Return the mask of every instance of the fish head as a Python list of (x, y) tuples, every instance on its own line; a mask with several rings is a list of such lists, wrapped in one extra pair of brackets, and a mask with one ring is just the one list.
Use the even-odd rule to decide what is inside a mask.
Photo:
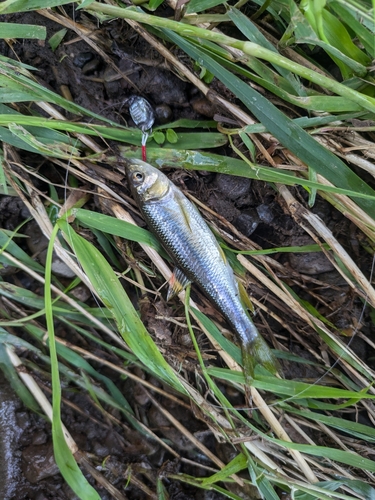
[(149, 201), (162, 199), (166, 195), (170, 188), (171, 184), (167, 176), (149, 164), (139, 159), (130, 159), (126, 161), (126, 172), (129, 186), (137, 203), (143, 203)]

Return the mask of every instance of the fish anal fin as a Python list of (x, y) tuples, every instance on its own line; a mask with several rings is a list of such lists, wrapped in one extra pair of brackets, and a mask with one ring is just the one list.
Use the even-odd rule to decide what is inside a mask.
[(167, 295), (167, 302), (173, 297), (178, 294), (188, 286), (191, 282), (179, 268), (175, 268), (171, 277), (169, 281), (169, 287)]
[(254, 310), (254, 307), (249, 297), (243, 284), (239, 281), (237, 281), (238, 283), (238, 287), (240, 298), (242, 304), (245, 308), (250, 310), (253, 314)]

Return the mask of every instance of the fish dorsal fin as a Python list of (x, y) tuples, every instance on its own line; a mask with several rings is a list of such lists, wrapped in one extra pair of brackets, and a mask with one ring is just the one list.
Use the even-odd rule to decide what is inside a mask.
[(169, 287), (167, 295), (167, 301), (176, 295), (177, 295), (188, 286), (191, 282), (186, 276), (179, 268), (175, 268), (171, 277), (169, 281)]
[(238, 280), (237, 279), (239, 293), (240, 299), (242, 304), (244, 308), (249, 309), (253, 314), (254, 310), (254, 307), (249, 297), (243, 284)]

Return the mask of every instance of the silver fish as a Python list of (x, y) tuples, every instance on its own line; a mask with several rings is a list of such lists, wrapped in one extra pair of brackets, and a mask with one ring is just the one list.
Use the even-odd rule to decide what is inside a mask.
[(138, 159), (132, 159), (126, 161), (126, 173), (133, 196), (151, 230), (159, 240), (176, 265), (170, 284), (170, 291), (177, 294), (190, 282), (195, 282), (219, 309), (228, 323), (241, 340), (241, 344), (245, 377), (249, 383), (253, 376), (255, 365), (260, 363), (274, 374), (277, 370), (277, 363), (270, 349), (258, 331), (241, 302), (239, 287), (232, 269), (213, 234), (196, 208), (170, 180), (159, 170)]

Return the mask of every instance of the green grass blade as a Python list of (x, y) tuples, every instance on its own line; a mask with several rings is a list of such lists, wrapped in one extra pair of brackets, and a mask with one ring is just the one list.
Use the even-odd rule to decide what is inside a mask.
[(140, 360), (144, 364), (157, 376), (180, 392), (185, 393), (183, 386), (163, 357), (142, 323), (129, 298), (109, 264), (94, 246), (74, 232), (72, 228), (63, 220), (59, 220), (59, 225), (70, 245), (74, 251), (82, 267), (89, 278), (99, 297), (111, 312), (125, 341)]
[(64, 432), (61, 420), (61, 390), (58, 363), (54, 331), (54, 326), (52, 310), (51, 287), (51, 270), (53, 247), (53, 243), (58, 231), (58, 227), (56, 226), (51, 236), (47, 254), (45, 286), (45, 299), (46, 317), (49, 339), (49, 344), (51, 364), (52, 386), (52, 405), (53, 409), (52, 422), (52, 433), (55, 459), (61, 473), (65, 480), (76, 494), (81, 500), (100, 500), (99, 496), (83, 475), (65, 439)]
[[(341, 121), (349, 121), (354, 118), (360, 118), (364, 116), (363, 111), (358, 113), (347, 113), (338, 115), (328, 115), (316, 117), (302, 117), (292, 120), (301, 127), (304, 128), (314, 128), (326, 125), (334, 122)], [(247, 133), (262, 133), (268, 131), (264, 125), (260, 124), (251, 124), (253, 125), (248, 125), (243, 129)]]
[[(0, 127), (0, 132), (2, 140), (9, 143), (15, 142), (14, 136), (20, 139), (18, 143), (22, 149), (31, 150), (51, 155), (55, 154), (46, 146), (43, 150), (43, 145), (50, 144), (50, 133), (54, 130), (62, 130), (66, 132), (81, 134), (92, 135), (140, 146), (142, 138), (142, 133), (139, 129), (122, 127), (120, 125), (110, 127), (94, 124), (79, 123), (57, 120), (51, 120), (39, 117), (31, 116), (5, 114), (0, 116), (0, 125), (7, 125), (13, 134), (7, 136), (4, 128)], [(195, 147), (199, 142), (202, 149), (207, 149), (221, 147), (227, 143), (227, 136), (218, 132), (177, 132), (175, 136), (176, 141), (172, 144), (175, 149), (189, 149)], [(63, 143), (70, 145), (74, 153), (74, 148), (80, 145), (79, 141), (65, 136)], [(148, 147), (154, 147), (158, 145), (151, 137), (148, 143)], [(27, 100), (38, 100), (37, 96), (29, 95)], [(30, 149), (22, 145), (24, 140)], [(28, 135), (27, 132), (34, 133), (35, 137)], [(56, 133), (56, 137), (65, 135)], [(56, 150), (56, 155), (61, 154)]]
[(154, 235), (147, 230), (136, 226), (125, 221), (121, 221), (113, 217), (83, 209), (73, 209), (72, 213), (78, 221), (82, 222), (86, 226), (93, 229), (96, 229), (109, 234), (119, 236), (128, 240), (146, 244), (159, 252), (162, 252), (162, 247)]
[(335, 47), (323, 41), (312, 38), (302, 38), (296, 43), (303, 44), (307, 44), (316, 45), (322, 48), (338, 63), (340, 63), (340, 68), (344, 65), (352, 71), (345, 74), (347, 80), (354, 72), (354, 74), (360, 77), (365, 77), (367, 73), (367, 68), (362, 64), (352, 59)]
[[(46, 40), (46, 28), (43, 26), (39, 26), (26, 24), (8, 23), (0, 23), (0, 38), (5, 39), (19, 38), (26, 39), (33, 39)], [(1, 5), (0, 10), (1, 12)]]
[(201, 12), (205, 10), (210, 9), (219, 5), (223, 3), (223, 0), (192, 0), (188, 3), (186, 11), (187, 14)]
[[(21, 400), (25, 405), (36, 413), (40, 412), (40, 409), (33, 396), (28, 389), (20, 379), (17, 371), (10, 360), (6, 350), (5, 342), (2, 340), (5, 338), (0, 336), (0, 369), (10, 384), (12, 388)], [(1, 327), (0, 329), (1, 334), (6, 332)]]
[(44, 302), (42, 298), (30, 290), (26, 289), (4, 281), (5, 282), (0, 282), (0, 295), (7, 297), (16, 301), (24, 304), (25, 306), (30, 307), (37, 309), (44, 307)]
[[(196, 144), (199, 143), (202, 149), (207, 149), (219, 147), (224, 146), (227, 142), (227, 138), (224, 134), (217, 132), (194, 132), (186, 133), (176, 132), (176, 142), (173, 142), (173, 147), (177, 149), (190, 149), (196, 147)], [(154, 141), (149, 141), (148, 146), (153, 146)]]
[[(240, 255), (268, 255), (276, 253), (304, 253), (321, 252), (321, 246), (316, 244), (302, 246), (280, 247), (276, 247), (268, 249), (256, 250), (246, 250), (244, 251), (233, 249), (223, 244), (222, 247), (231, 252)], [(329, 245), (323, 244), (324, 248), (328, 250), (330, 249)]]
[[(228, 14), (231, 20), (249, 41), (256, 43), (264, 47), (277, 53), (279, 52), (275, 48), (259, 30), (254, 23), (252, 23), (250, 19), (235, 8), (229, 8)], [(273, 63), (274, 68), (283, 76), (287, 79), (298, 95), (307, 95), (302, 85), (298, 80), (293, 73)]]
[[(352, 491), (357, 493), (366, 499), (371, 500), (375, 500), (375, 489), (368, 484), (363, 481), (341, 478), (336, 481), (324, 481), (317, 483), (317, 485), (328, 490), (334, 491), (344, 486), (349, 487)], [(298, 494), (295, 496), (295, 500), (314, 500), (317, 498), (307, 494)]]
[[(241, 160), (227, 156), (222, 156), (200, 151), (177, 151), (173, 149), (161, 148), (163, 149), (149, 148), (147, 149), (148, 161), (159, 167), (164, 167), (183, 168), (189, 170), (205, 170), (213, 172), (219, 172), (269, 182), (276, 182), (288, 185), (299, 185), (322, 191), (330, 192), (347, 195), (357, 199), (362, 198), (368, 203), (375, 215), (375, 205), (374, 207), (375, 194), (365, 194), (360, 191), (351, 190), (322, 185), (318, 183), (297, 177), (292, 174), (268, 167), (257, 165), (251, 166), (247, 163)], [(139, 153), (132, 148), (121, 146), (119, 148), (123, 156), (129, 158), (139, 158)], [(114, 158), (110, 161), (116, 161)]]
[(123, 268), (116, 255), (112, 248), (117, 248), (114, 242), (112, 237), (108, 234), (103, 233), (100, 231), (92, 229), (93, 234), (96, 238), (100, 247), (101, 247), (111, 263), (119, 270), (122, 270)]
[(293, 407), (284, 404), (283, 407), (289, 412), (301, 416), (310, 420), (317, 421), (346, 433), (357, 438), (373, 443), (375, 442), (375, 429), (369, 426), (329, 415), (325, 415), (320, 413), (308, 411), (301, 411), (293, 408)]
[(201, 484), (204, 488), (216, 482), (224, 481), (230, 477), (230, 476), (239, 472), (247, 467), (247, 460), (245, 456), (240, 453), (224, 467), (218, 472), (208, 477), (203, 479)]
[(30, 147), (36, 150), (40, 154), (68, 160), (79, 157), (79, 152), (77, 148), (73, 146), (67, 145), (66, 142), (61, 143), (57, 142), (51, 143), (52, 142), (43, 143), (39, 140), (25, 128), (19, 125), (14, 123), (10, 123), (8, 127), (9, 127), (10, 132), (20, 140)]
[(242, 364), (242, 360), (241, 349), (228, 340), (224, 336), (212, 321), (205, 315), (197, 309), (191, 308), (194, 313), (201, 323), (210, 333), (223, 350), (229, 354), (238, 364)]
[(5, 0), (0, 6), (0, 14), (7, 14), (17, 12), (23, 12), (45, 8), (49, 8), (68, 4), (72, 3), (71, 0)]
[(4, 86), (1, 90), (0, 97), (0, 103), (8, 103), (25, 102), (30, 101), (30, 93), (24, 91), (14, 90), (10, 88), (4, 88)]
[(361, 470), (366, 470), (371, 472), (375, 472), (375, 461), (362, 457), (353, 452), (349, 452), (322, 446), (314, 446), (283, 441), (273, 438), (268, 438), (272, 441), (288, 449), (294, 449), (312, 456), (322, 457), (354, 467), (355, 467)]
[[(38, 153), (38, 150), (20, 138), (14, 135), (9, 129), (0, 126), (0, 141), (20, 149), (34, 153)], [(39, 142), (43, 142), (42, 138), (38, 137)]]
[(10, 59), (2, 57), (0, 60), (0, 86), (24, 92), (30, 92), (30, 101), (45, 101), (60, 106), (64, 109), (78, 115), (88, 116), (97, 120), (108, 123), (115, 127), (118, 126), (116, 123), (92, 112), (87, 109), (72, 102), (62, 97), (58, 94), (44, 87), (35, 81), (27, 70), (18, 66)]
[(160, 477), (158, 477), (157, 480), (156, 488), (157, 500), (169, 500), (169, 496), (167, 491)]
[(62, 41), (68, 31), (67, 28), (64, 28), (56, 32), (48, 41), (49, 44), (53, 52), (54, 51), (55, 51)]
[[(329, 399), (350, 398), (354, 401), (358, 401), (362, 399), (375, 399), (375, 395), (370, 395), (362, 391), (351, 391), (337, 388), (305, 383), (293, 380), (278, 379), (273, 377), (262, 375), (263, 371), (257, 367), (253, 384), (258, 389), (268, 391), (274, 394), (296, 398), (306, 398)], [(208, 373), (213, 376), (238, 383), (244, 383), (244, 377), (242, 372), (219, 368), (207, 368)]]
[(199, 128), (206, 128), (211, 129), (217, 127), (217, 122), (210, 120), (196, 120), (184, 119), (182, 118), (170, 123), (153, 127), (153, 130), (163, 130), (167, 128), (171, 129), (180, 128), (186, 128), (190, 129)]
[(365, 26), (365, 25), (358, 21), (347, 7), (348, 6), (337, 1), (330, 1), (329, 4), (329, 8), (338, 15), (345, 24), (350, 27), (362, 43), (365, 48), (370, 55), (375, 59), (375, 53), (374, 34), (369, 31)]
[[(76, 138), (72, 138), (64, 133), (58, 131), (48, 127), (48, 122), (52, 121), (39, 116), (30, 116), (26, 117), (13, 109), (1, 103), (0, 104), (0, 118), (6, 126), (13, 122), (18, 124), (25, 125), (25, 128), (42, 142), (46, 141), (48, 143), (52, 141), (59, 142), (63, 142), (77, 146), (77, 147), (81, 145), (80, 141)], [(12, 115), (12, 117), (8, 119), (4, 115)], [(41, 123), (46, 126), (35, 126)], [(4, 96), (4, 88), (0, 94)], [(64, 132), (67, 130), (63, 128)], [(15, 102), (11, 100), (10, 102)]]
[[(340, 3), (344, 6), (347, 11), (351, 13), (356, 20), (362, 22), (365, 27), (372, 33), (375, 34), (375, 6), (373, 0), (369, 0), (360, 3), (356, 1), (341, 1)], [(370, 8), (370, 4), (372, 4), (372, 8)]]
[(13, 237), (15, 236), (19, 237), (21, 235), (14, 233), (10, 234), (4, 230), (0, 230), (0, 255), (5, 249), (18, 260), (29, 267), (31, 269), (37, 272), (44, 273), (44, 267), (37, 262), (28, 255), (18, 244), (13, 241)]
[[(291, 88), (286, 85), (287, 81), (276, 74), (268, 70), (268, 78), (266, 78), (267, 74), (265, 71), (260, 72), (260, 66), (253, 63), (247, 65), (254, 71), (250, 71), (237, 64), (215, 54), (211, 53), (204, 48), (199, 49), (203, 51), (217, 62), (234, 73), (242, 75), (257, 83), (284, 100), (293, 104), (303, 109), (307, 109), (317, 111), (321, 111), (341, 113), (346, 112), (364, 110), (360, 104), (340, 96), (332, 96), (320, 95), (315, 92), (312, 94), (311, 90), (307, 89), (307, 95), (295, 96), (295, 92), (291, 93)], [(192, 40), (192, 44), (196, 46), (201, 45)], [(253, 72), (255, 71), (261, 76), (258, 76)], [(297, 118), (294, 122), (298, 123)]]

